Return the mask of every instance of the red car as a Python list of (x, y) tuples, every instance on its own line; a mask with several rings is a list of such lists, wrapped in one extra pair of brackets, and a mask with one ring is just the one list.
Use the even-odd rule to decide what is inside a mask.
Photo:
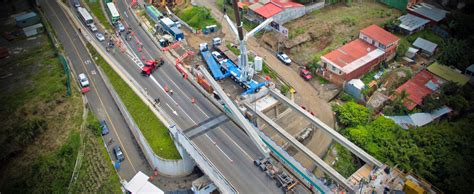
[(300, 76), (307, 81), (313, 78), (312, 77), (312, 76), (310, 71), (306, 69), (300, 69)]

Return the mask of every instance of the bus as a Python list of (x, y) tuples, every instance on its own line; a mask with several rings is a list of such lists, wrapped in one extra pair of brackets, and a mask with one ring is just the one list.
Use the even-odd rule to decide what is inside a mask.
[(109, 2), (108, 4), (107, 2), (107, 12), (112, 23), (115, 24), (120, 18), (120, 16), (113, 2)]
[(92, 24), (94, 23), (92, 22), (94, 22), (92, 17), (88, 11), (84, 8), (80, 7), (78, 7), (78, 11), (80, 15), (81, 20), (88, 26)]

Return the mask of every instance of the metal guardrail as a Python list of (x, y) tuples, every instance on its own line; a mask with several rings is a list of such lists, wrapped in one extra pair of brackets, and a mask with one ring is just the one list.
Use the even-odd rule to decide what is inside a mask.
[[(192, 141), (188, 139), (180, 129), (175, 125), (169, 127), (171, 133), (173, 133), (174, 139), (178, 141), (183, 148), (188, 152), (198, 165), (205, 173), (217, 186), (224, 193), (237, 193), (233, 186), (228, 182), (219, 170), (215, 166), (202, 152)], [(206, 164), (208, 165), (201, 165)]]

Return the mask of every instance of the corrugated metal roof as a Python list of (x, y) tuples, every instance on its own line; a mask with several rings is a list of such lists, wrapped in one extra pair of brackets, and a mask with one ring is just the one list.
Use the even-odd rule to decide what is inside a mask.
[(414, 5), (411, 7), (407, 9), (430, 19), (431, 20), (438, 22), (445, 18), (446, 16), (447, 11), (437, 8), (435, 6), (426, 3), (422, 3)]
[(430, 72), (446, 80), (455, 82), (459, 84), (460, 85), (464, 85), (469, 81), (469, 77), (456, 71), (453, 69), (447, 66), (439, 64), (440, 63), (435, 62), (427, 68)]
[(418, 37), (412, 45), (418, 48), (430, 52), (428, 53), (433, 53), (437, 47), (438, 45), (432, 42), (427, 40), (420, 37)]
[(338, 48), (323, 56), (326, 60), (330, 61), (339, 68), (341, 69), (349, 65), (353, 62), (365, 56), (370, 52), (374, 50), (377, 50), (375, 46), (371, 45), (364, 41), (360, 39), (356, 39), (356, 40), (350, 42)]
[(399, 40), (399, 38), (391, 33), (385, 30), (377, 25), (374, 24), (361, 30), (359, 31), (362, 33), (368, 36), (372, 39), (386, 46), (395, 42)]
[(349, 81), (348, 84), (352, 85), (360, 90), (362, 90), (365, 86), (365, 84), (359, 79), (353, 79)]
[(283, 9), (274, 4), (270, 2), (259, 8), (255, 10), (254, 11), (258, 14), (265, 18), (269, 18), (281, 12)]
[(15, 17), (15, 20), (18, 21), (24, 20), (32, 17), (36, 17), (38, 15), (34, 12), (30, 12), (22, 15), (18, 15), (20, 16)]
[(434, 89), (438, 88), (433, 86), (427, 87), (426, 84), (431, 81), (432, 85), (437, 84), (439, 89), (439, 87), (444, 81), (438, 77), (425, 70), (424, 70), (417, 74), (398, 88), (394, 91), (399, 94), (404, 90), (408, 95), (407, 99), (404, 103), (405, 107), (409, 110), (411, 110), (418, 105), (422, 103), (424, 97), (434, 92)]
[(467, 71), (474, 72), (474, 64), (471, 64), (470, 66), (466, 68)]
[(411, 127), (420, 127), (430, 123), (434, 120), (452, 111), (453, 110), (448, 107), (444, 106), (430, 113), (415, 113), (410, 115), (396, 116), (385, 116), (385, 117), (390, 119), (400, 126), (405, 129), (407, 129)]
[(410, 14), (406, 14), (406, 15), (401, 16), (398, 18), (401, 22), (399, 25), (399, 27), (405, 29), (409, 31), (412, 31), (421, 27), (429, 23), (429, 20), (424, 19)]

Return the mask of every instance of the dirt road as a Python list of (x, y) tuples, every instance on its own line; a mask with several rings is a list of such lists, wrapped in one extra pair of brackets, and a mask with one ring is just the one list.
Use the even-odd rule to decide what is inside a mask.
[[(317, 92), (309, 83), (305, 81), (293, 70), (279, 61), (274, 55), (274, 54), (267, 50), (258, 43), (255, 38), (250, 38), (248, 41), (248, 49), (254, 51), (265, 60), (269, 67), (277, 73), (283, 80), (291, 85), (296, 90), (295, 102), (305, 107), (314, 113), (315, 113), (316, 117), (328, 125), (334, 128), (334, 115), (329, 103), (319, 97)], [(235, 39), (228, 25), (223, 17), (223, 14), (217, 5), (215, 0), (193, 0), (193, 4), (204, 6), (211, 9), (211, 14), (215, 17), (217, 21), (222, 23), (222, 31), (226, 40), (231, 41)], [(306, 146), (312, 151), (320, 156), (324, 154), (331, 142), (330, 137), (325, 134), (319, 129), (314, 135), (312, 141)], [(302, 161), (300, 162), (307, 163), (306, 161)], [(304, 166), (310, 166), (310, 164)]]

